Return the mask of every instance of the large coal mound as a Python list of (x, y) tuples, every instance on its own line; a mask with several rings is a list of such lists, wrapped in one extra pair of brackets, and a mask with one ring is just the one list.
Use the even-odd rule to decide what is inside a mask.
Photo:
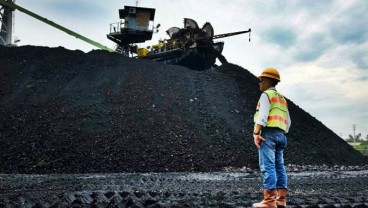
[[(260, 95), (257, 78), (245, 69), (233, 64), (227, 64), (217, 68), (203, 71), (197, 71), (179, 66), (167, 65), (146, 60), (130, 59), (117, 54), (98, 50), (87, 53), (59, 48), (24, 46), (12, 48), (0, 47), (0, 173), (78, 173), (123, 172), (208, 171), (219, 171), (227, 167), (258, 167), (258, 153), (253, 143), (252, 132), (255, 107)], [(288, 148), (285, 152), (285, 160), (286, 164), (335, 165), (359, 165), (368, 164), (368, 159), (350, 146), (316, 119), (289, 100), (289, 106), (292, 119), (292, 126), (288, 138)]]

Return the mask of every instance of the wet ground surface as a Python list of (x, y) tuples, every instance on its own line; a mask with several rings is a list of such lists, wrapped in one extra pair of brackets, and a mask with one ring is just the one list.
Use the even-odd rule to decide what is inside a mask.
[[(261, 197), (261, 176), (259, 172), (250, 173), (234, 172), (215, 172), (211, 173), (143, 173), (89, 174), (58, 174), (42, 175), (4, 174), (0, 175), (0, 207), (251, 207), (252, 203), (258, 202)], [(368, 170), (360, 170), (358, 171), (317, 171), (289, 172), (289, 188), (288, 207), (368, 207)]]

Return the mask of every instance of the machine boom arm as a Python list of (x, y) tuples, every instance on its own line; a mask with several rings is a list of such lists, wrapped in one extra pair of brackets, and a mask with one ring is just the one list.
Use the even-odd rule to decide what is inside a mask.
[(82, 40), (98, 48), (112, 52), (115, 51), (101, 44), (86, 37), (81, 35), (62, 26), (36, 14), (24, 8), (17, 5), (12, 2), (9, 2), (4, 0), (0, 0), (0, 5), (9, 7), (13, 9), (16, 9), (39, 20), (60, 30), (66, 33)]
[(230, 33), (228, 33), (216, 35), (213, 36), (213, 39), (215, 39), (227, 37), (241, 34), (246, 33), (250, 33), (251, 31), (251, 29), (248, 29), (250, 30), (236, 32)]

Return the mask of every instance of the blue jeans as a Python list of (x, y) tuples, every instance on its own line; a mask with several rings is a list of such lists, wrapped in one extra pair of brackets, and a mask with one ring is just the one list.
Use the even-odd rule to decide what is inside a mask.
[(264, 128), (261, 134), (267, 141), (261, 141), (259, 151), (258, 149), (259, 155), (259, 164), (263, 177), (263, 187), (268, 190), (284, 188), (287, 189), (287, 175), (286, 170), (284, 165), (283, 152), (287, 145), (287, 140), (282, 130), (274, 129), (270, 129)]

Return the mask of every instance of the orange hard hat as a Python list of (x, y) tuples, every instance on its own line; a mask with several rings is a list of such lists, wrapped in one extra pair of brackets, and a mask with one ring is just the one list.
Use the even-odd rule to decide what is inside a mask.
[(266, 77), (278, 80), (279, 82), (280, 80), (281, 82), (279, 73), (276, 69), (272, 68), (267, 68), (260, 74), (262, 75), (258, 76), (258, 80), (259, 79), (262, 77)]

